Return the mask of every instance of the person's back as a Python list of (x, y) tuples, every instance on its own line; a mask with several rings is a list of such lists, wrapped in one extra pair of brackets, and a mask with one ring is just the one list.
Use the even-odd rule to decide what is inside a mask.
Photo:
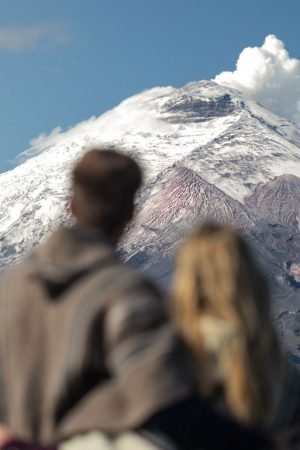
[[(159, 386), (159, 379), (154, 372), (160, 368), (159, 359), (172, 343), (171, 331), (167, 325), (160, 298), (152, 287), (127, 268), (121, 265), (108, 245), (77, 226), (72, 229), (61, 229), (51, 236), (30, 258), (7, 274), (1, 285), (1, 305), (0, 309), (2, 340), (1, 365), (5, 391), (3, 396), (5, 412), (3, 418), (19, 436), (44, 441), (52, 440), (60, 426), (67, 435), (73, 426), (86, 428), (85, 422), (106, 431), (118, 431), (135, 426), (146, 418), (149, 411), (158, 407), (157, 402), (164, 404), (163, 398), (181, 396), (179, 386), (174, 384), (174, 392), (165, 390), (165, 386)], [(144, 347), (143, 339), (152, 340), (150, 347), (152, 354), (140, 354), (139, 367), (130, 366), (130, 357)], [(143, 388), (148, 376), (153, 377), (153, 382), (148, 380), (154, 391), (148, 395)], [(78, 403), (84, 397), (87, 404), (79, 406), (80, 418), (76, 416)], [(89, 402), (87, 396), (93, 390), (93, 403), (97, 401), (95, 408)], [(75, 417), (63, 420), (71, 409)], [(133, 334), (138, 334), (139, 340), (129, 341)], [(121, 385), (114, 386), (109, 380), (118, 381)], [(97, 395), (95, 390), (99, 385), (102, 389)], [(98, 401), (102, 408), (97, 410)]]

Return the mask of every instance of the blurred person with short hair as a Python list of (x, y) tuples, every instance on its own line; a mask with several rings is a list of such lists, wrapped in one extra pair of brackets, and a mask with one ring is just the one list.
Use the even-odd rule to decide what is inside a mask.
[(18, 437), (47, 444), (80, 432), (97, 429), (110, 433), (115, 433), (136, 428), (159, 410), (187, 396), (190, 390), (187, 372), (180, 364), (182, 356), (172, 329), (168, 324), (161, 297), (156, 288), (141, 275), (119, 261), (115, 248), (134, 211), (134, 196), (142, 181), (141, 169), (133, 159), (113, 149), (91, 149), (78, 161), (73, 170), (73, 189), (71, 207), (76, 223), (70, 227), (59, 227), (22, 262), (9, 270), (1, 277), (0, 288), (0, 390), (0, 418)]

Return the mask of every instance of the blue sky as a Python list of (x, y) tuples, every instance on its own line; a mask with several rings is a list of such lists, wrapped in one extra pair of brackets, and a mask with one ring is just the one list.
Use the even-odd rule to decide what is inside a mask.
[(13, 168), (12, 160), (29, 146), (30, 140), (59, 126), (65, 129), (93, 115), (98, 115), (117, 104), (123, 99), (139, 91), (158, 85), (180, 86), (190, 81), (213, 78), (222, 71), (234, 70), (237, 58), (245, 47), (262, 45), (267, 35), (274, 34), (283, 41), (291, 57), (300, 58), (299, 20), (300, 14), (300, 4), (299, 0), (181, 0), (53, 0), (49, 1), (33, 0), (1, 0), (0, 11), (0, 86), (1, 112), (0, 131), (1, 141), (0, 172)]

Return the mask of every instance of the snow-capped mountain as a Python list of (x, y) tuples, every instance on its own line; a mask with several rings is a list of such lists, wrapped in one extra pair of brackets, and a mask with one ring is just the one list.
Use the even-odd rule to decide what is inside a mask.
[(38, 243), (57, 223), (69, 220), (66, 208), (69, 197), (69, 174), (74, 162), (85, 149), (100, 143), (112, 143), (138, 160), (145, 168), (145, 184), (138, 197), (138, 215), (122, 243), (121, 254), (126, 259), (146, 270), (165, 286), (169, 281), (174, 253), (178, 244), (188, 230), (198, 222), (207, 219), (234, 223), (246, 236), (255, 248), (257, 256), (268, 271), (274, 290), (274, 315), (280, 322), (280, 330), (284, 338), (294, 343), (290, 349), (295, 358), (299, 358), (300, 337), (290, 327), (299, 313), (300, 287), (300, 158), (300, 130), (290, 122), (273, 114), (237, 91), (209, 81), (192, 82), (180, 89), (169, 87), (152, 89), (131, 97), (98, 118), (93, 118), (64, 133), (54, 132), (47, 138), (37, 138), (33, 156), (15, 169), (0, 176), (0, 195), (1, 267), (11, 264)]

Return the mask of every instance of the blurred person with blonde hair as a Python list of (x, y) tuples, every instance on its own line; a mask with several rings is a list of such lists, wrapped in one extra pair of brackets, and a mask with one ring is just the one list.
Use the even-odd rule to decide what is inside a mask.
[(270, 296), (266, 280), (254, 259), (248, 246), (240, 234), (228, 225), (206, 224), (199, 228), (186, 239), (178, 254), (173, 289), (173, 296), (176, 322), (184, 339), (192, 351), (197, 368), (199, 388), (202, 395), (209, 398), (232, 416), (248, 424), (264, 427), (268, 427), (275, 424), (288, 425), (300, 418), (299, 409), (300, 397), (299, 374), (287, 362), (282, 353), (270, 315)]

